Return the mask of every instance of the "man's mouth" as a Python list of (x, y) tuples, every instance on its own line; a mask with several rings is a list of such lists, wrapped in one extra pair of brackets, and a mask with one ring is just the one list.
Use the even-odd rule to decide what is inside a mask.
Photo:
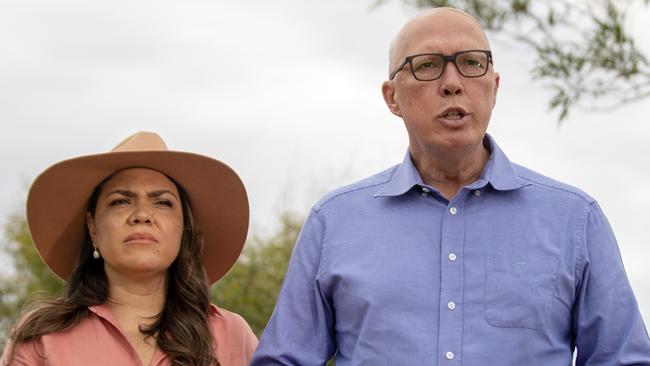
[(451, 120), (459, 120), (463, 118), (463, 117), (467, 115), (467, 112), (460, 108), (448, 108), (450, 109), (446, 109), (443, 113), (439, 115), (439, 117)]
[(445, 115), (445, 118), (454, 120), (461, 119), (462, 119), (463, 115), (461, 112), (453, 111), (455, 112), (450, 112)]

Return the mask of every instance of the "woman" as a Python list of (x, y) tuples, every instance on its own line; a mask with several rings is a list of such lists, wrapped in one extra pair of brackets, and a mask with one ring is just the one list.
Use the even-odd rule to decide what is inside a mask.
[(258, 341), (242, 317), (209, 304), (209, 285), (222, 277), (238, 258), (244, 243), (248, 225), (248, 204), (245, 190), (239, 178), (227, 165), (205, 156), (169, 150), (157, 134), (140, 132), (125, 140), (109, 153), (85, 156), (60, 162), (45, 170), (35, 181), (29, 191), (27, 203), (27, 222), (36, 249), (49, 268), (67, 282), (63, 298), (41, 302), (18, 323), (5, 347), (2, 364), (21, 365), (247, 365)]

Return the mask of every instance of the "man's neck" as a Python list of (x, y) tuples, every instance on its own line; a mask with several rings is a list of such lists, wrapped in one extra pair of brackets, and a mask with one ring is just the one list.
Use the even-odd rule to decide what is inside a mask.
[(421, 176), (424, 183), (436, 188), (446, 199), (451, 200), (463, 186), (470, 184), (478, 179), (489, 159), (490, 153), (482, 143), (478, 145), (456, 150), (430, 149), (423, 151), (411, 147), (410, 152), (415, 166)]

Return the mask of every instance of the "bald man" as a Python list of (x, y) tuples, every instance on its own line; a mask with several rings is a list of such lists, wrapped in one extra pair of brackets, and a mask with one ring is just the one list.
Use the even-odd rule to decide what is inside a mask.
[(381, 86), (388, 109), (404, 121), (410, 145), (402, 163), (372, 177), (329, 193), (313, 207), (298, 239), (274, 313), (261, 339), (251, 365), (323, 365), (335, 355), (337, 366), (360, 365), (462, 365), (467, 366), (536, 365), (545, 366), (572, 365), (573, 352), (577, 350), (577, 365), (650, 365), (650, 342), (631, 288), (628, 282), (614, 236), (597, 202), (583, 192), (512, 163), (486, 132), (499, 86), (487, 37), (475, 19), (457, 9), (441, 8), (424, 11), (406, 24), (390, 46), (388, 81)]

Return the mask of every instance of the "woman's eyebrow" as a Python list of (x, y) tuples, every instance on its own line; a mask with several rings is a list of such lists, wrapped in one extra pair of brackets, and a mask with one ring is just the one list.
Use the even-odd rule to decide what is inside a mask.
[(172, 191), (168, 190), (155, 190), (157, 191), (152, 191), (147, 193), (147, 196), (150, 198), (156, 198), (166, 193), (167, 193), (171, 194), (174, 198), (178, 199), (178, 197)]
[[(172, 191), (164, 189), (160, 190), (157, 190), (148, 192), (147, 195), (150, 198), (157, 198), (161, 196), (166, 193), (170, 194), (177, 199), (178, 199), (177, 195), (172, 192)], [(137, 196), (138, 195), (134, 192), (129, 190), (117, 189), (107, 193), (106, 196), (110, 196), (112, 194), (118, 194), (122, 195), (126, 197), (133, 198)]]

